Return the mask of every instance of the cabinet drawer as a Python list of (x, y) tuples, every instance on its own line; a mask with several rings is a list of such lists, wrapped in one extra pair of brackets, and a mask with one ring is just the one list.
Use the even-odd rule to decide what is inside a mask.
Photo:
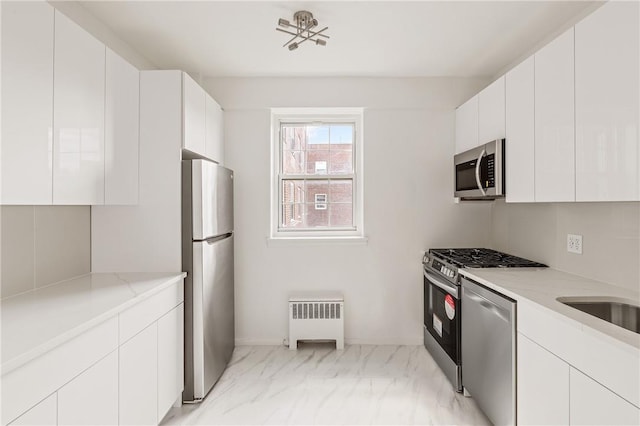
[(57, 425), (57, 393), (54, 393), (30, 409), (25, 413), (11, 423), (10, 426), (19, 426), (38, 425), (42, 426), (47, 425)]
[(180, 281), (145, 300), (126, 310), (119, 315), (119, 343), (121, 344), (125, 342), (154, 322), (163, 315), (175, 307), (183, 301), (183, 280)]
[(2, 424), (7, 424), (61, 387), (71, 378), (76, 376), (118, 347), (118, 327), (117, 318), (113, 317), (82, 334), (3, 376), (2, 381)]

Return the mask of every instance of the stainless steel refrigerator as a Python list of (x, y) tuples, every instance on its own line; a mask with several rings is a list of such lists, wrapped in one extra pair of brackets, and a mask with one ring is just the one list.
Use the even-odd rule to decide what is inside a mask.
[(182, 246), (183, 270), (187, 272), (185, 284), (185, 385), (183, 396), (184, 402), (198, 402), (204, 398), (222, 374), (232, 355), (235, 340), (234, 323), (233, 217), (233, 172), (210, 161), (204, 160), (183, 160), (182, 165)]

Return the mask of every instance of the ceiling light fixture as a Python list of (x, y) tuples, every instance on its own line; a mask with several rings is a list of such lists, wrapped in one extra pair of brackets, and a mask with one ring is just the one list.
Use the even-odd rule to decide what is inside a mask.
[(278, 21), (278, 26), (275, 30), (294, 36), (282, 46), (287, 47), (291, 51), (295, 50), (303, 43), (309, 40), (320, 46), (326, 46), (326, 39), (331, 37), (322, 33), (329, 28), (325, 27), (317, 31), (313, 30), (318, 26), (318, 21), (313, 16), (311, 12), (305, 11), (299, 11), (294, 14), (294, 24), (290, 23), (288, 20), (281, 18)]

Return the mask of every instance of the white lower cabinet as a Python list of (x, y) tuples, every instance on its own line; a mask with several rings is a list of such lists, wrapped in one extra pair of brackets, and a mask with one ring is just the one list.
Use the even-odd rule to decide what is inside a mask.
[(640, 409), (617, 395), (608, 389), (584, 374), (572, 367), (570, 371), (570, 424), (575, 425), (640, 425)]
[(114, 425), (118, 423), (118, 352), (114, 351), (75, 378), (58, 390), (58, 424), (63, 425)]
[(158, 375), (157, 384), (157, 417), (159, 422), (163, 418), (176, 400), (181, 397), (181, 394), (184, 387), (183, 383), (184, 373), (183, 365), (184, 355), (184, 337), (183, 328), (184, 316), (183, 303), (178, 306), (158, 320), (157, 325), (157, 361), (158, 371), (163, 373)]
[(552, 425), (569, 424), (569, 393), (570, 389), (569, 376), (570, 365), (557, 357), (522, 334), (518, 332), (517, 337), (517, 414), (518, 424), (525, 425)]
[(183, 362), (184, 338), (183, 327), (184, 303), (183, 282), (181, 281), (132, 306), (68, 342), (49, 351), (21, 367), (2, 375), (0, 425), (157, 425), (176, 401), (180, 403), (183, 389)]
[(57, 425), (57, 393), (54, 393), (30, 409), (15, 420), (10, 425), (15, 426), (22, 425), (26, 426), (31, 425)]
[(640, 425), (640, 409), (579, 370), (571, 364), (518, 331), (517, 352), (517, 424), (525, 425)]
[(157, 415), (157, 390), (159, 372), (157, 358), (158, 330), (157, 323), (154, 323), (120, 346), (119, 351), (119, 425), (143, 425), (156, 424), (160, 421)]

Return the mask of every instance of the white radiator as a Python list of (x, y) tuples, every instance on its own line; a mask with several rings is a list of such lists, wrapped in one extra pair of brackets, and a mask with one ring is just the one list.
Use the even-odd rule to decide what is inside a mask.
[(336, 340), (336, 349), (344, 350), (344, 299), (342, 294), (333, 292), (294, 293), (289, 299), (289, 349), (297, 349), (298, 340)]

